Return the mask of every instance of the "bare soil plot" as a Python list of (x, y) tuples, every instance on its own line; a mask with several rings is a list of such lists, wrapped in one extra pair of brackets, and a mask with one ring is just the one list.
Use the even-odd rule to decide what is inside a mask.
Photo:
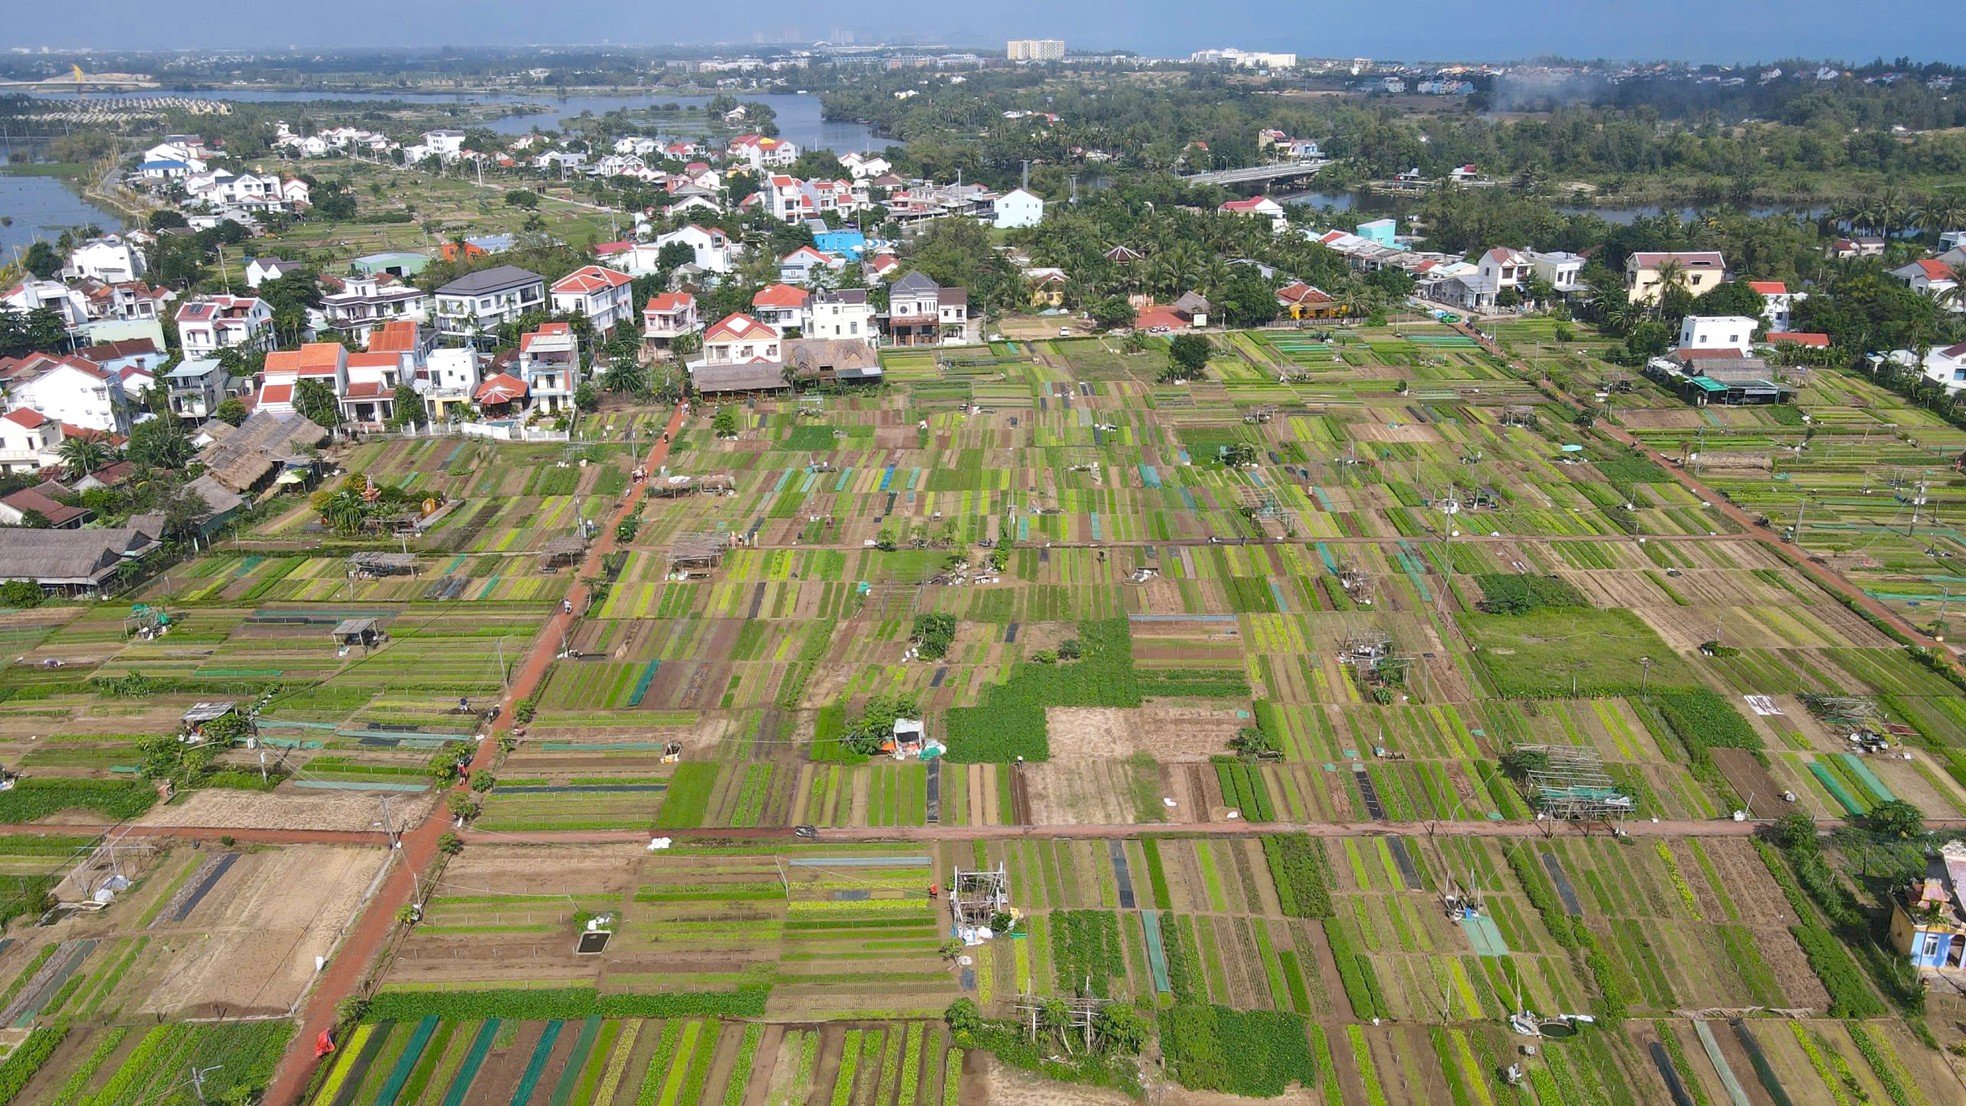
[(1163, 762), (1200, 760), (1225, 752), (1236, 731), (1250, 722), (1229, 709), (1164, 702), (1152, 702), (1140, 708), (1048, 708), (1047, 723), (1053, 759), (1120, 758), (1145, 751)]
[(146, 964), (162, 962), (161, 970), (145, 973), (143, 984), (151, 989), (140, 1010), (178, 1016), (230, 1016), (283, 1013), (293, 1005), (315, 973), (315, 958), (328, 955), (343, 927), (351, 921), (386, 856), (381, 849), (297, 846), (242, 855), (182, 923), (154, 931)]
[[(381, 816), (379, 793), (348, 792), (318, 794), (287, 788), (271, 793), (216, 789), (200, 790), (175, 803), (155, 806), (139, 820), (138, 825), (227, 829), (247, 829), (368, 831)], [(422, 820), (436, 800), (434, 793), (410, 794), (396, 793), (388, 795), (390, 818), (398, 826), (414, 825)]]

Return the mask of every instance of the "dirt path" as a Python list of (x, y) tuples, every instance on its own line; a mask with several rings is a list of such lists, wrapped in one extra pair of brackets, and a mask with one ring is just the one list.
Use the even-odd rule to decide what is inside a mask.
[[(362, 992), (379, 954), (395, 930), (397, 911), (410, 901), (416, 887), (412, 875), (427, 872), (438, 857), (438, 841), (451, 822), (442, 805), (437, 804), (423, 822), (399, 838), (402, 863), (393, 865), (386, 879), (315, 983), (303, 1006), (299, 1027), (263, 1100), (270, 1106), (298, 1106), (316, 1063), (313, 1054), (316, 1038), (336, 1024), (336, 1008), (342, 999)], [(556, 610), (540, 631), (500, 705), (500, 714), (472, 758), (470, 772), (492, 768), (498, 754), (498, 737), (512, 725), (515, 705), (531, 696), (541, 684), (557, 652), (562, 633), (572, 634), (579, 616)], [(580, 570), (579, 578), (598, 575), (603, 556), (614, 548), (616, 529), (629, 510), (642, 486), (634, 484), (604, 525)], [(667, 459), (670, 443), (658, 439), (645, 462), (646, 471), (656, 472)], [(584, 610), (588, 591), (578, 577), (566, 597), (572, 611)], [(674, 437), (682, 429), (683, 409), (679, 406), (669, 418), (665, 439)]]

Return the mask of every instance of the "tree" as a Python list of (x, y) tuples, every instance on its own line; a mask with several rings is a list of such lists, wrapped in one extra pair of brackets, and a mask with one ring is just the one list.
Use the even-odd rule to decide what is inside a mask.
[(74, 480), (90, 474), (107, 464), (113, 456), (113, 451), (106, 441), (96, 437), (75, 436), (64, 438), (59, 447), (58, 454), (70, 479)]
[(1862, 823), (1865, 829), (1879, 836), (1902, 840), (1920, 837), (1924, 835), (1923, 816), (1919, 808), (1901, 799), (1893, 799), (1874, 806), (1865, 814)]
[(63, 268), (64, 262), (60, 253), (50, 244), (44, 241), (37, 240), (32, 242), (21, 259), (22, 266), (30, 273), (42, 280), (52, 279)]
[(1499, 766), (1506, 775), (1518, 780), (1526, 780), (1531, 773), (1542, 770), (1549, 764), (1548, 753), (1542, 749), (1515, 747), (1502, 755), (1499, 760)]
[(1229, 468), (1242, 468), (1258, 463), (1258, 451), (1253, 444), (1246, 442), (1233, 442), (1222, 447), (1220, 455), (1221, 464)]
[(405, 382), (396, 386), (392, 396), (392, 416), (389, 424), (396, 428), (425, 426), (428, 420), (427, 408), (423, 396)]
[(1147, 1027), (1137, 1008), (1131, 1004), (1120, 1002), (1107, 1002), (1094, 1014), (1093, 1025), (1095, 1036), (1105, 1049), (1130, 1054), (1138, 1053), (1146, 1044)]
[(346, 486), (326, 496), (319, 508), (321, 519), (338, 533), (345, 535), (356, 533), (360, 530), (367, 516), (367, 505), (359, 492)]
[(617, 356), (611, 360), (601, 376), (601, 384), (607, 391), (619, 394), (639, 394), (648, 391), (649, 379), (646, 367), (641, 364), (638, 358), (632, 355), (623, 357)]
[(1770, 832), (1776, 844), (1784, 850), (1792, 850), (1805, 848), (1813, 850), (1817, 847), (1817, 828), (1813, 818), (1806, 814), (1796, 812), (1783, 815), (1775, 821)]
[(296, 412), (318, 425), (331, 430), (340, 426), (343, 421), (332, 386), (318, 380), (307, 379), (299, 381), (294, 390), (293, 405)]
[(1169, 342), (1169, 366), (1163, 375), (1165, 380), (1191, 380), (1203, 377), (1212, 348), (1211, 344), (1206, 337), (1194, 334), (1180, 334)]
[(214, 409), (213, 417), (219, 421), (235, 427), (240, 425), (248, 417), (249, 412), (242, 400), (235, 396), (229, 396)]
[(961, 1035), (973, 1034), (984, 1027), (984, 1020), (977, 1003), (968, 998), (959, 998), (951, 1003), (945, 1010), (945, 1019), (952, 1034)]
[(503, 198), (504, 203), (508, 206), (530, 211), (537, 210), (540, 202), (539, 194), (527, 189), (513, 189), (505, 192)]
[(135, 425), (130, 434), (125, 450), (126, 457), (140, 467), (158, 470), (172, 470), (181, 468), (191, 457), (194, 451), (190, 441), (176, 420), (158, 417), (148, 419)]
[(713, 433), (719, 437), (736, 437), (739, 432), (739, 420), (736, 406), (726, 404), (718, 408), (712, 420)]
[(1095, 325), (1101, 329), (1112, 329), (1130, 324), (1135, 317), (1134, 311), (1123, 296), (1114, 295), (1096, 299), (1086, 305), (1086, 311)]
[(574, 405), (579, 411), (591, 412), (597, 409), (599, 405), (599, 395), (593, 384), (589, 382), (584, 381), (576, 387), (572, 398)]
[(0, 584), (0, 607), (22, 610), (38, 608), (47, 597), (38, 584), (27, 580), (11, 580)]

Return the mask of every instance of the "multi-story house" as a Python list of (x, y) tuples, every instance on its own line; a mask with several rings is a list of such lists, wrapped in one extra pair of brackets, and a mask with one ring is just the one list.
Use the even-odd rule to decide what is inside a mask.
[(89, 302), (87, 296), (57, 281), (29, 278), (0, 292), (0, 306), (24, 312), (29, 312), (45, 308), (53, 311), (61, 320), (64, 327), (73, 331), (89, 321)]
[(207, 358), (182, 362), (166, 375), (167, 396), (172, 412), (182, 419), (201, 421), (212, 418), (218, 406), (233, 392), (233, 380), (218, 360)]
[(7, 407), (27, 407), (63, 423), (90, 430), (124, 434), (131, 427), (131, 405), (123, 390), (121, 376), (78, 356), (34, 353), (18, 359), (0, 359), (0, 391), (5, 393)]
[(64, 436), (61, 421), (28, 407), (17, 407), (0, 416), (0, 474), (32, 474), (60, 463), (60, 445)]
[(587, 265), (556, 281), (551, 288), (552, 311), (557, 314), (583, 313), (598, 332), (607, 333), (619, 324), (633, 319), (633, 277), (625, 273), (597, 265)]
[(1535, 277), (1554, 288), (1560, 295), (1567, 295), (1582, 289), (1581, 275), (1586, 259), (1578, 254), (1560, 251), (1545, 252), (1529, 251), (1524, 254)]
[(143, 276), (147, 269), (146, 259), (139, 245), (123, 236), (113, 234), (90, 239), (73, 249), (62, 275), (71, 278), (90, 278), (110, 284), (135, 280)]
[(803, 330), (805, 338), (854, 341), (873, 347), (879, 342), (873, 306), (869, 303), (866, 289), (855, 288), (820, 292), (811, 297)]
[(573, 395), (580, 383), (581, 355), (578, 339), (567, 322), (549, 322), (521, 337), (517, 361), (518, 376), (526, 385), (532, 398), (534, 409), (555, 412), (572, 409)]
[(484, 356), (471, 348), (459, 347), (434, 350), (429, 355), (417, 387), (423, 396), (432, 420), (447, 421), (461, 410), (467, 409), (480, 383)]
[(348, 350), (338, 342), (306, 343), (296, 350), (272, 351), (265, 359), (256, 410), (277, 413), (292, 413), (300, 384), (315, 381), (327, 386), (338, 403), (348, 392)]
[(379, 428), (387, 425), (395, 416), (395, 389), (408, 379), (402, 355), (393, 351), (371, 351), (346, 354), (347, 386), (339, 398), (338, 405), (345, 420), (360, 427)]
[(753, 134), (744, 134), (731, 139), (727, 147), (727, 153), (733, 160), (746, 166), (753, 171), (792, 165), (800, 155), (800, 150), (796, 145), (784, 139)]
[(975, 340), (969, 315), (966, 289), (941, 286), (921, 272), (915, 271), (903, 276), (891, 287), (889, 296), (888, 331), (890, 342), (898, 346), (928, 346), (965, 343)]
[(704, 335), (702, 364), (712, 365), (748, 364), (761, 362), (776, 363), (781, 360), (781, 335), (776, 329), (748, 315), (736, 312), (710, 327)]
[(1635, 252), (1627, 258), (1625, 269), (1626, 286), (1630, 302), (1649, 306), (1657, 304), (1668, 284), (1680, 287), (1695, 297), (1709, 291), (1725, 280), (1726, 266), (1723, 255), (1717, 251), (1685, 251), (1681, 252)]
[(838, 273), (844, 268), (845, 260), (825, 253), (811, 246), (802, 246), (779, 259), (779, 278), (782, 283), (802, 285), (811, 282), (816, 272)]
[(811, 294), (802, 288), (776, 282), (760, 290), (753, 298), (753, 316), (758, 320), (783, 332), (789, 329), (802, 330), (806, 326)]
[(527, 312), (544, 309), (547, 303), (544, 277), (515, 266), (502, 265), (464, 275), (435, 291), (436, 324), (440, 335), (467, 340), (493, 331), (499, 326), (516, 321)]
[(643, 311), (644, 345), (651, 350), (668, 348), (678, 337), (695, 332), (701, 327), (695, 297), (687, 292), (665, 292), (651, 298)]
[(353, 276), (344, 279), (340, 291), (323, 295), (321, 310), (323, 322), (327, 328), (367, 344), (373, 331), (391, 321), (422, 321), (427, 317), (429, 297), (422, 289), (384, 274), (375, 276)]
[(270, 305), (256, 297), (220, 294), (197, 298), (180, 306), (175, 315), (182, 352), (186, 358), (208, 357), (223, 349), (267, 349), (272, 344), (272, 315)]
[(1894, 897), (1889, 934), (1893, 945), (1920, 974), (1952, 980), (1955, 987), (1966, 978), (1966, 894), (1966, 843), (1954, 841), (1943, 844), (1936, 853), (1928, 856), (1925, 876)]

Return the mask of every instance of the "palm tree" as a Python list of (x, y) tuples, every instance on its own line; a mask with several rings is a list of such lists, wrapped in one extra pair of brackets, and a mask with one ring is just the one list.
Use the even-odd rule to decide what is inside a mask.
[(337, 533), (350, 534), (359, 530), (366, 516), (366, 505), (360, 493), (350, 488), (345, 487), (329, 496), (321, 510), (322, 517)]
[(64, 438), (58, 449), (58, 454), (70, 479), (77, 479), (90, 474), (109, 463), (114, 453), (107, 443), (98, 438), (77, 436)]
[(1669, 257), (1657, 266), (1658, 289), (1652, 305), (1655, 312), (1662, 309), (1669, 292), (1683, 285), (1686, 276), (1684, 265), (1675, 257)]

